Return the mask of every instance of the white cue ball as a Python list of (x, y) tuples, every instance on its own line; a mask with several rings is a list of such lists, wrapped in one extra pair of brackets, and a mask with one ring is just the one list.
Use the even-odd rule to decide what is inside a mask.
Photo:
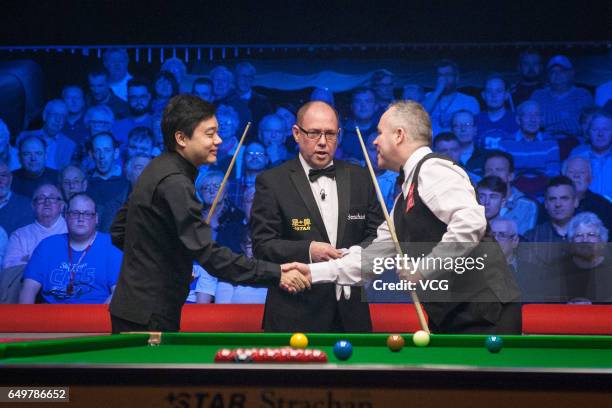
[(423, 330), (419, 330), (413, 334), (413, 343), (418, 347), (424, 347), (428, 345), (430, 341), (430, 336), (427, 332)]

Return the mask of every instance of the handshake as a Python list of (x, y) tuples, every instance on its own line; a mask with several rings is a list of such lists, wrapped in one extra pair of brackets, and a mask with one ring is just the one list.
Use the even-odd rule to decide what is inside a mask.
[(281, 265), (281, 276), (279, 286), (284, 290), (290, 293), (294, 294), (311, 288), (311, 284), (312, 280), (309, 266), (302, 263), (294, 262)]
[[(306, 264), (294, 262), (281, 265), (281, 274), (280, 287), (290, 293), (294, 294), (310, 288), (312, 283), (312, 277), (310, 271), (310, 267)], [(321, 262), (341, 258), (344, 253), (328, 243), (314, 241), (310, 243), (309, 254), (312, 262)]]

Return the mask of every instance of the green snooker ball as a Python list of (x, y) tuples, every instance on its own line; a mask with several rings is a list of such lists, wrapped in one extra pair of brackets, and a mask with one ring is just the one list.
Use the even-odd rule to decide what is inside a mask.
[(503, 339), (499, 336), (494, 335), (492, 336), (488, 336), (485, 341), (485, 345), (489, 352), (494, 353), (498, 353), (503, 347)]

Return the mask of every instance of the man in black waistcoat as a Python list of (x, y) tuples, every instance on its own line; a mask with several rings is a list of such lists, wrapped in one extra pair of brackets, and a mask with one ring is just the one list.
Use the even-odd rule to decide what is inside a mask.
[(307, 280), (290, 265), (279, 265), (238, 255), (213, 241), (210, 227), (202, 218), (202, 203), (196, 199), (194, 182), (198, 166), (213, 163), (222, 140), (219, 136), (214, 106), (195, 96), (179, 95), (171, 99), (164, 110), (161, 126), (167, 151), (150, 162), (141, 175), (124, 207), (118, 213), (111, 228), (112, 243), (124, 252), (119, 279), (109, 307), (113, 333), (124, 331), (179, 331), (181, 311), (187, 297), (192, 277), (193, 260), (197, 260), (210, 274), (237, 284), (248, 283), (262, 284), (275, 283), (288, 284), (296, 289), (303, 289), (310, 286)]
[[(420, 292), (428, 316), (430, 329), (435, 333), (521, 333), (520, 292), (505, 262), (499, 246), (489, 235), (483, 207), (477, 203), (474, 190), (465, 171), (447, 158), (433, 154), (430, 147), (432, 136), (431, 123), (428, 115), (420, 104), (410, 101), (400, 101), (391, 105), (381, 118), (378, 127), (378, 136), (374, 141), (378, 154), (377, 158), (379, 168), (398, 170), (406, 176), (401, 182), (402, 194), (398, 195), (392, 213), (393, 223), (404, 253), (411, 256), (432, 259), (452, 259), (456, 262), (461, 258), (485, 259), (482, 270), (472, 268), (464, 273), (457, 267), (446, 270), (418, 267), (413, 264), (399, 273), (400, 277), (408, 282), (431, 279), (448, 279), (450, 290), (435, 297), (425, 291)], [(323, 282), (353, 283), (361, 281), (362, 248), (352, 247), (344, 258), (303, 267), (304, 272), (310, 271), (312, 283)], [(379, 226), (374, 244), (364, 251), (364, 260), (368, 250), (378, 245), (393, 242), (386, 222)], [(383, 256), (395, 256), (386, 252)]]
[[(341, 249), (356, 245), (367, 245), (376, 235), (376, 229), (383, 219), (381, 208), (376, 199), (374, 187), (366, 169), (333, 158), (338, 142), (339, 125), (337, 113), (333, 107), (320, 101), (306, 103), (299, 111), (292, 132), (300, 151), (299, 156), (279, 166), (261, 173), (256, 179), (256, 190), (250, 218), (254, 256), (273, 262), (320, 262), (341, 257)], [(342, 286), (326, 283), (299, 294), (291, 295), (276, 287), (269, 288), (264, 313), (263, 328), (267, 331), (296, 332), (368, 332), (372, 330), (368, 303), (361, 301), (361, 287)]]

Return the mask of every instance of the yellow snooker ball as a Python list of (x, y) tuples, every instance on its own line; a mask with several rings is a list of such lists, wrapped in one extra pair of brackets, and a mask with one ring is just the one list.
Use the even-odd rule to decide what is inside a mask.
[(305, 349), (308, 345), (308, 339), (306, 335), (302, 333), (296, 333), (291, 336), (290, 341), (290, 346), (294, 348)]
[(430, 336), (427, 332), (423, 330), (419, 330), (413, 334), (413, 341), (416, 347), (424, 347), (428, 345), (430, 341)]

